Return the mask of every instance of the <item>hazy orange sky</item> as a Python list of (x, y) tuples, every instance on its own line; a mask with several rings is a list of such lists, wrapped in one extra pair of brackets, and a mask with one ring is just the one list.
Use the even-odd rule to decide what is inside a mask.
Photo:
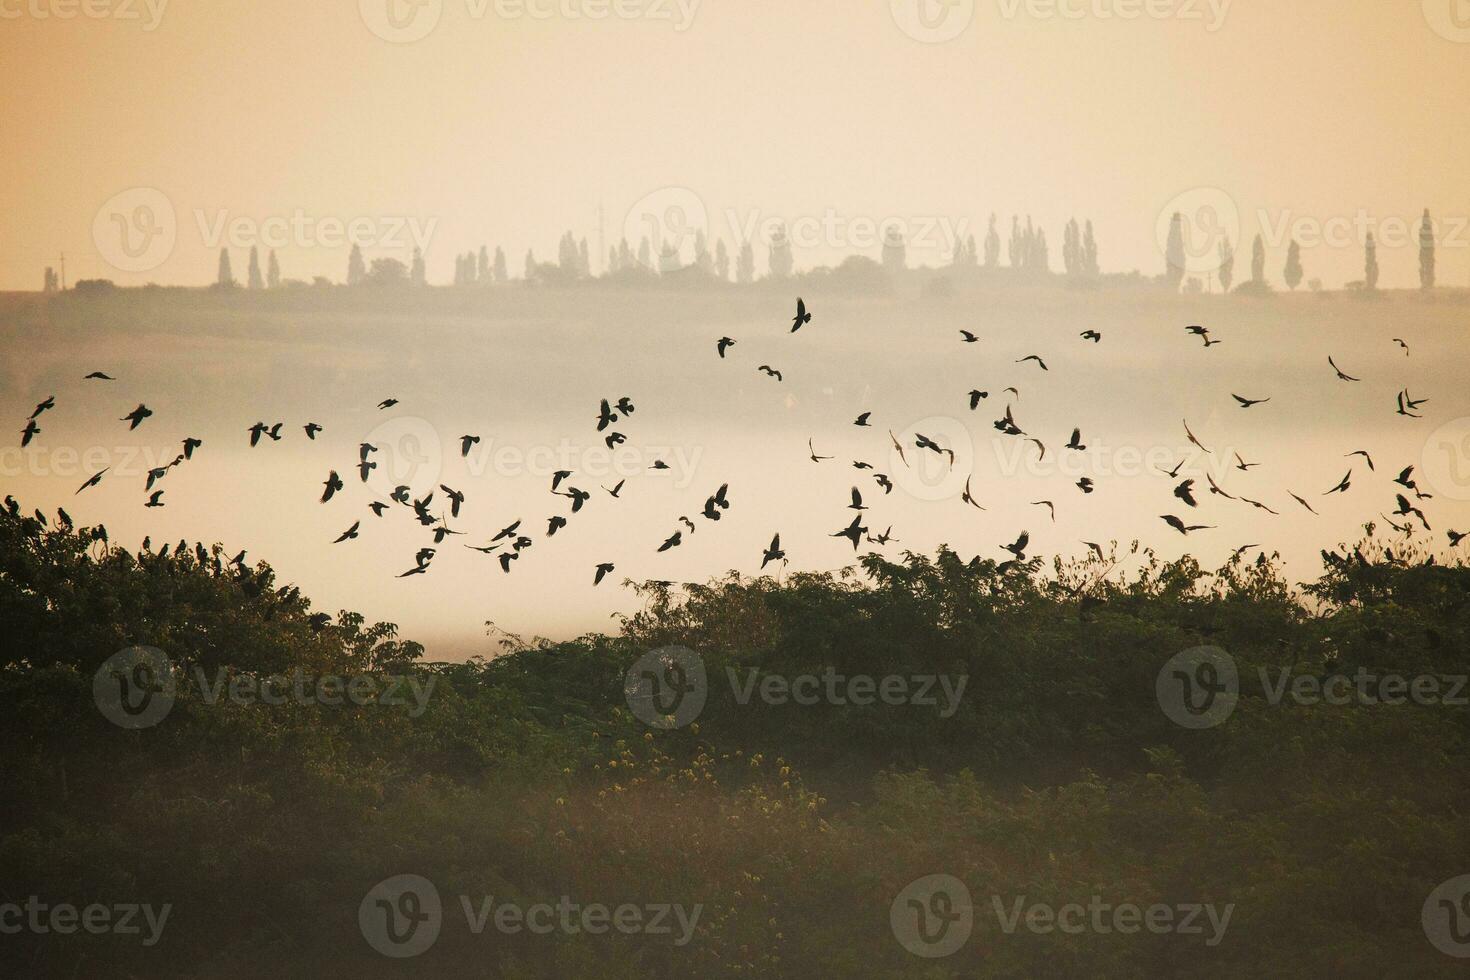
[[(344, 277), (347, 249), (333, 229), (356, 221), (369, 253), (407, 256), (416, 232), (426, 244), (430, 279), (448, 280), (456, 251), (502, 244), (517, 275), (528, 247), (548, 259), (566, 228), (597, 246), (599, 203), (608, 243), (620, 237), (631, 207), (666, 187), (700, 202), (715, 238), (779, 217), (812, 232), (796, 249), (799, 267), (831, 262), (853, 250), (876, 254), (861, 225), (899, 218), (916, 238), (911, 261), (938, 262), (947, 227), (982, 236), (989, 212), (1031, 214), (1047, 230), (1058, 269), (1063, 222), (1073, 214), (1096, 221), (1104, 270), (1160, 269), (1157, 215), (1214, 187), (1238, 210), (1246, 235), (1270, 228), (1268, 274), (1279, 280), (1288, 232), (1304, 237), (1307, 274), (1334, 286), (1361, 276), (1361, 231), (1379, 228), (1384, 286), (1417, 285), (1412, 225), (1425, 205), (1441, 218), (1440, 283), (1470, 286), (1470, 129), (1463, 124), (1470, 85), (1470, 4), (1463, 0), (950, 0), (476, 0), (259, 0), (249, 3), (111, 0), (0, 0), (0, 124), (8, 151), (0, 156), (0, 289), (39, 289), (43, 269), (65, 251), (68, 279), (102, 276), (121, 282), (208, 283), (220, 242), (236, 245), (235, 274), (244, 276), (245, 246), (274, 226), (286, 278)], [(114, 197), (135, 187), (168, 205), (131, 232), (170, 245), (123, 260), (111, 244), (139, 198)], [(1337, 244), (1311, 245), (1309, 235), (1322, 225)]]

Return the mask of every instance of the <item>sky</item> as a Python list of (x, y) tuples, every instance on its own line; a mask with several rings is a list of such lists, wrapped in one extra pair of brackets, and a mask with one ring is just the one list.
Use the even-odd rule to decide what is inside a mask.
[(222, 245), (243, 277), (249, 245), (276, 249), (286, 278), (345, 277), (349, 235), (372, 257), (425, 252), (430, 280), (448, 281), (457, 252), (500, 245), (518, 275), (528, 248), (550, 259), (564, 230), (597, 246), (649, 228), (676, 236), (695, 226), (731, 243), (752, 235), (764, 270), (763, 234), (778, 220), (793, 228), (798, 267), (831, 264), (854, 252), (877, 256), (876, 227), (896, 223), (909, 238), (911, 263), (943, 262), (956, 235), (982, 237), (990, 213), (1031, 215), (1048, 233), (1055, 267), (1069, 217), (1094, 221), (1105, 271), (1162, 270), (1161, 226), (1175, 209), (1203, 234), (1266, 235), (1268, 275), (1279, 279), (1289, 239), (1301, 241), (1306, 275), (1334, 288), (1362, 276), (1362, 238), (1376, 230), (1385, 287), (1417, 285), (1417, 218), (1429, 206), (1438, 220), (1440, 282), (1470, 286), (1470, 129), (1462, 125), (1470, 75), (1470, 5), (1464, 0), (784, 0), (264, 0), (200, 3), (154, 0), (0, 0), (0, 125), (8, 150), (0, 159), (0, 290), (34, 290), (64, 252), (68, 281), (102, 276), (124, 284), (211, 282)]

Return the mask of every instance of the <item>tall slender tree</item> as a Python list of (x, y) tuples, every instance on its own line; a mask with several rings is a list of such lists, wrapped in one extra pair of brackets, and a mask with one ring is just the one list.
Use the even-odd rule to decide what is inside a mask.
[(1092, 221), (1088, 220), (1085, 225), (1085, 230), (1083, 240), (1083, 262), (1084, 270), (1088, 276), (1096, 277), (1100, 275), (1100, 270), (1097, 245), (1094, 235)]
[(1235, 254), (1233, 246), (1228, 238), (1222, 238), (1217, 247), (1217, 253), (1219, 260), (1218, 274), (1222, 292), (1229, 293), (1234, 277)]
[(1428, 291), (1434, 288), (1436, 280), (1436, 262), (1434, 230), (1429, 210), (1425, 209), (1421, 223), (1419, 235), (1420, 243), (1420, 259), (1419, 264), (1421, 289)]
[(996, 213), (991, 213), (985, 243), (985, 253), (984, 264), (986, 268), (995, 268), (998, 264), (1001, 244), (996, 226), (997, 218)]
[(1370, 291), (1376, 290), (1379, 281), (1380, 271), (1377, 256), (1377, 248), (1375, 236), (1370, 232), (1366, 236), (1365, 249), (1365, 271), (1364, 284), (1366, 289)]
[(1171, 218), (1165, 252), (1166, 264), (1165, 279), (1176, 292), (1182, 284), (1187, 270), (1187, 261), (1183, 230), (1183, 215), (1176, 211)]
[(366, 278), (366, 267), (362, 251), (359, 244), (354, 243), (350, 249), (347, 277), (347, 284), (353, 286), (362, 284)]
[(249, 252), (247, 278), (247, 287), (253, 290), (264, 289), (264, 281), (259, 260), (258, 248), (252, 245)]
[(222, 287), (233, 287), (237, 284), (233, 276), (230, 257), (228, 249), (222, 248), (220, 252), (216, 285)]
[(1263, 285), (1265, 281), (1265, 267), (1266, 255), (1264, 243), (1262, 236), (1258, 234), (1254, 240), (1252, 254), (1252, 282)]
[(416, 247), (413, 249), (410, 276), (411, 283), (416, 286), (422, 286), (426, 284), (426, 271), (424, 259), (420, 248)]
[(276, 250), (272, 249), (269, 254), (267, 267), (266, 284), (268, 288), (273, 289), (279, 288), (281, 284), (281, 273)]
[(495, 251), (492, 267), (493, 275), (495, 283), (504, 283), (508, 281), (507, 261), (503, 249), (498, 245)]
[(1290, 290), (1294, 291), (1301, 282), (1304, 274), (1299, 245), (1295, 239), (1291, 239), (1289, 243), (1288, 252), (1284, 273), (1284, 280)]

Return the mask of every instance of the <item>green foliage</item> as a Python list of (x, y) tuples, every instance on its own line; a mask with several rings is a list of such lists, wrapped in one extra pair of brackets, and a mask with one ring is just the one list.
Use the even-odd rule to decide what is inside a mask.
[[(10, 638), (2, 660), (0, 852), (7, 900), (172, 902), (175, 912), (157, 948), (115, 935), (4, 935), (0, 950), (6, 974), (63, 976), (460, 975), (519, 977), (1050, 976), (1451, 975), (1458, 965), (1429, 945), (1418, 924), (1422, 900), (1437, 883), (1470, 870), (1467, 709), (1451, 705), (1272, 704), (1257, 676), (1282, 671), (1318, 679), (1357, 672), (1464, 675), (1470, 666), (1470, 570), (1383, 552), (1370, 538), (1297, 590), (1268, 558), (1205, 572), (1191, 559), (1165, 563), (1138, 548), (1052, 566), (962, 562), (949, 550), (894, 562), (871, 555), (847, 573), (749, 579), (731, 575), (678, 596), (655, 584), (618, 635), (524, 644), (485, 662), (423, 664), (420, 648), (348, 611), (326, 618), (264, 565), (233, 566), (220, 546), (131, 553), (109, 546), (98, 529), (48, 528), (14, 509), (0, 514), (0, 615)], [(154, 727), (128, 732), (105, 720), (92, 702), (92, 674), (111, 653), (132, 643), (160, 647), (180, 667), (227, 679), (291, 672), (405, 676), (433, 688), (421, 711), (380, 698), (339, 705), (216, 701), (186, 671), (170, 714)], [(688, 947), (661, 937), (471, 933), (458, 896), (520, 902), (678, 903), (703, 909)], [(1094, 895), (1116, 903), (1234, 902), (1229, 932), (1216, 947), (1199, 936), (1003, 932), (992, 904), (1087, 902)], [(741, 679), (808, 674), (965, 676), (968, 685), (952, 718), (918, 705), (780, 705), (736, 698), (726, 671)], [(405, 872), (430, 878), (445, 901), (444, 932), (423, 957), (403, 964), (376, 954), (358, 932), (357, 905), (376, 881)], [(700, 653), (709, 674), (709, 700), (695, 725), (654, 733), (635, 718), (624, 698), (624, 672), (644, 651), (677, 643)], [(889, 905), (909, 882), (938, 871), (964, 880), (976, 904), (975, 933), (952, 958), (924, 961), (901, 948), (889, 927)], [(1154, 679), (1172, 655), (1203, 644), (1229, 651), (1241, 675), (1241, 699), (1225, 725), (1196, 732), (1174, 725), (1157, 705)]]

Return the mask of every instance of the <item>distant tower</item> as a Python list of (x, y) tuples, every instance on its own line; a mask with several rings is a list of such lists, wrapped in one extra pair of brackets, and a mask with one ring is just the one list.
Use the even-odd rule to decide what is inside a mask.
[(63, 251), (60, 255), (60, 286), (62, 291), (67, 290), (66, 281), (66, 277), (65, 256)]

